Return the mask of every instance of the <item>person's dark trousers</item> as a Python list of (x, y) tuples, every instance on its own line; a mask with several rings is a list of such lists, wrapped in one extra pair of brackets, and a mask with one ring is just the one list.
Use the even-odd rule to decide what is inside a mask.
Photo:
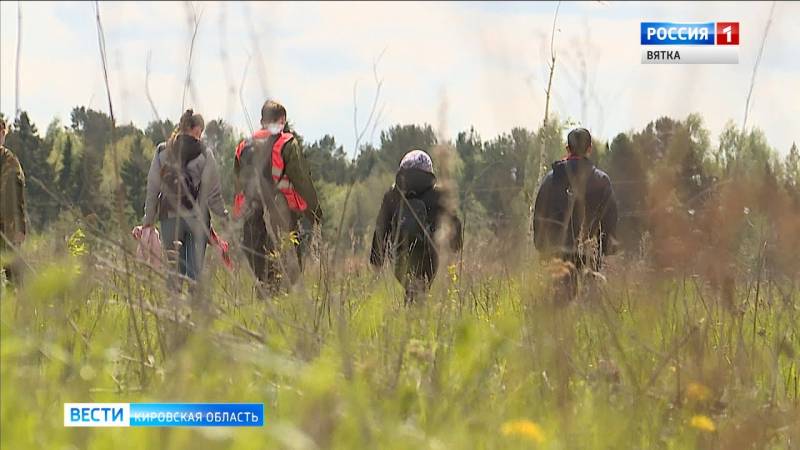
[[(248, 261), (258, 281), (264, 283), (272, 290), (277, 290), (282, 276), (278, 259), (274, 253), (276, 246), (269, 234), (262, 210), (252, 209), (245, 219), (243, 226), (243, 234), (242, 245)], [(312, 230), (309, 221), (300, 214), (293, 212), (290, 232), (296, 232), (298, 243), (295, 248), (298, 263), (302, 269), (302, 256), (310, 242)]]
[(588, 256), (575, 253), (562, 253), (556, 257), (565, 263), (568, 263), (567, 272), (554, 281), (558, 299), (564, 301), (570, 301), (576, 298), (578, 294), (579, 280), (580, 275), (588, 268), (598, 273), (602, 266), (602, 262), (599, 258), (595, 261), (590, 261)]
[(415, 304), (418, 299), (426, 294), (429, 290), (436, 274), (437, 264), (437, 259), (433, 251), (429, 246), (423, 244), (404, 251), (398, 250), (397, 258), (395, 262), (395, 276), (404, 288), (405, 292), (404, 303), (407, 305)]
[(432, 280), (425, 276), (420, 277), (409, 274), (408, 276), (402, 277), (398, 277), (398, 279), (404, 287), (404, 304), (408, 306), (416, 303), (418, 299), (426, 295), (430, 289), (431, 283)]
[(313, 237), (313, 223), (307, 216), (301, 213), (292, 212), (292, 223), (297, 233), (298, 243), (296, 250), (299, 266), (302, 271), (303, 268), (303, 261), (304, 257), (310, 250)]
[(272, 265), (269, 260), (269, 255), (273, 251), (274, 246), (268, 234), (266, 226), (263, 216), (263, 211), (259, 209), (251, 209), (245, 219), (243, 226), (243, 231), (242, 246), (249, 264), (255, 275), (258, 280), (263, 283), (273, 283), (277, 277), (277, 273), (273, 270)]
[(172, 268), (177, 267), (180, 274), (193, 280), (197, 280), (203, 268), (206, 248), (208, 240), (207, 235), (208, 224), (194, 218), (161, 218), (161, 231), (162, 245)]

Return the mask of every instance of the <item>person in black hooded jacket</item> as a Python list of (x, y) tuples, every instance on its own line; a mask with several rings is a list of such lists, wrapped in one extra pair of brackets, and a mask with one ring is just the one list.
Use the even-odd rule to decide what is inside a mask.
[(591, 134), (584, 128), (577, 128), (568, 133), (567, 144), (568, 157), (552, 163), (552, 169), (543, 179), (535, 202), (533, 219), (534, 241), (536, 248), (547, 256), (558, 258), (575, 265), (576, 269), (589, 268), (597, 272), (602, 266), (602, 256), (614, 253), (617, 218), (617, 205), (611, 181), (607, 174), (596, 167), (588, 158), (592, 151)]
[(452, 251), (460, 251), (462, 244), (461, 222), (446, 202), (443, 190), (437, 185), (430, 156), (420, 150), (413, 150), (405, 155), (401, 162), (394, 185), (385, 193), (377, 219), (371, 248), (370, 263), (377, 268), (382, 266), (387, 258), (392, 260), (396, 277), (405, 288), (405, 303), (409, 304), (414, 302), (418, 295), (428, 291), (437, 271), (439, 256), (436, 244), (437, 232), (444, 229), (443, 224), (445, 220), (450, 221), (451, 236), (447, 237), (447, 243)]

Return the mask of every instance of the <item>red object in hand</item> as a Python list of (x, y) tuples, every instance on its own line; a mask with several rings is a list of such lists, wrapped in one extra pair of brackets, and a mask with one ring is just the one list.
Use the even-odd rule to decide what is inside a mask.
[(232, 260), (230, 256), (229, 250), (229, 246), (228, 242), (220, 238), (212, 227), (210, 230), (210, 239), (211, 243), (219, 249), (222, 260), (228, 270), (233, 270), (233, 265)]
[(233, 217), (238, 219), (241, 216), (243, 207), (245, 202), (245, 198), (243, 192), (238, 192), (240, 193), (235, 194), (234, 200), (233, 211)]

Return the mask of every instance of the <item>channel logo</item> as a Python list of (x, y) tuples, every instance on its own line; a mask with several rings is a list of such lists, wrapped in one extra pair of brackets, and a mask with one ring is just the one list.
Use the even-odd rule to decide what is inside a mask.
[(256, 427), (264, 425), (264, 405), (245, 403), (64, 403), (64, 427), (71, 427)]
[(130, 404), (126, 403), (64, 403), (64, 427), (126, 427), (130, 426)]
[(693, 23), (661, 22), (641, 22), (640, 29), (640, 40), (642, 55), (641, 64), (738, 64), (739, 32), (739, 22), (715, 22)]

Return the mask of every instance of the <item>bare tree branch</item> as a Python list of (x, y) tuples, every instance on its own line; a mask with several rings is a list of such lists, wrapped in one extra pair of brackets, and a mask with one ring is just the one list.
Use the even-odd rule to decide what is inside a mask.
[(742, 127), (742, 132), (745, 133), (747, 123), (751, 97), (753, 92), (757, 73), (765, 46), (767, 36), (771, 25), (776, 3), (774, 0), (772, 3), (759, 50), (754, 66), (749, 89), (746, 101), (744, 116)]
[[(549, 109), (552, 90), (552, 83), (556, 60), (556, 56), (554, 48), (554, 43), (558, 13), (559, 11), (561, 2), (559, 0), (554, 15), (550, 41), (550, 46), (551, 60), (549, 64), (549, 71), (548, 82), (546, 90), (545, 109), (542, 125), (539, 135), (540, 144), (540, 148), (536, 171), (537, 174), (535, 186), (531, 186), (529, 191), (525, 193), (529, 204), (532, 204), (533, 190), (540, 184), (545, 172), (543, 169), (546, 155), (546, 150), (545, 146), (546, 142), (545, 137), (547, 124), (549, 120)], [(533, 214), (533, 209), (531, 206), (529, 221), (532, 234)]]
[(245, 2), (243, 5), (244, 18), (248, 28), (248, 33), (252, 43), (254, 55), (256, 60), (256, 67), (257, 73), (262, 90), (262, 97), (265, 98), (268, 96), (268, 86), (264, 61), (260, 48), (259, 41), (252, 19), (253, 15), (250, 11), (249, 3)]
[(190, 41), (189, 51), (187, 64), (186, 75), (181, 106), (181, 114), (184, 110), (187, 91), (188, 91), (192, 82), (191, 75), (193, 52), (195, 42), (199, 27), (202, 11), (201, 11), (199, 15), (194, 11), (194, 8), (192, 4), (192, 18), (194, 22), (193, 26), (194, 26)]
[(235, 107), (235, 97), (236, 89), (235, 78), (231, 72), (231, 65), (229, 59), (227, 48), (227, 8), (221, 7), (219, 10), (219, 24), (218, 28), (219, 34), (219, 53), (222, 69), (225, 75), (227, 95), (226, 96), (226, 117), (230, 119)]
[[(113, 192), (115, 196), (117, 219), (119, 226), (124, 223), (123, 213), (124, 197), (124, 192), (121, 188), (122, 186), (119, 167), (118, 154), (114, 147), (115, 128), (116, 122), (114, 115), (108, 74), (106, 44), (100, 13), (99, 2), (95, 1), (96, 18), (99, 48), (106, 89), (111, 120), (110, 145), (112, 153), (113, 167), (116, 181)], [(141, 318), (142, 324), (138, 323), (131, 299), (133, 298), (130, 277), (125, 277), (125, 287), (127, 291), (127, 302), (129, 310), (129, 326), (133, 330), (140, 356), (140, 383), (145, 384), (147, 378), (144, 364), (146, 351), (143, 336), (143, 328), (144, 317)], [(131, 273), (130, 260), (127, 254), (124, 254), (125, 273)]]
[(555, 60), (554, 43), (554, 36), (556, 27), (556, 23), (559, 10), (561, 1), (557, 2), (557, 6), (556, 10), (554, 14), (553, 24), (551, 34), (551, 56), (552, 60)]
[(161, 120), (154, 101), (151, 95), (149, 87), (150, 65), (152, 56), (151, 51), (148, 51), (146, 62), (145, 87), (145, 93), (152, 112), (156, 121), (161, 125), (162, 131), (163, 136), (168, 137), (171, 131), (166, 129), (163, 122)]
[(22, 23), (21, 2), (18, 0), (17, 7), (18, 12), (17, 17), (17, 43), (16, 52), (15, 75), (15, 118), (19, 118), (20, 112), (20, 71), (21, 49)]
[(244, 87), (247, 76), (248, 69), (251, 61), (251, 55), (248, 54), (248, 58), (245, 66), (242, 78), (239, 89), (239, 97), (240, 103), (245, 119), (246, 120), (251, 134), (254, 132), (253, 124), (245, 103), (244, 99), (243, 92)]
[[(371, 109), (367, 121), (359, 131), (357, 123), (357, 82), (354, 83), (353, 94), (354, 134), (356, 138), (352, 161), (354, 164), (357, 158), (363, 136), (371, 126), (375, 117), (377, 106), (379, 102), (383, 81), (379, 76), (377, 67), (381, 59), (386, 51), (385, 47), (373, 62), (373, 77), (375, 84), (375, 90)], [(354, 176), (349, 183), (346, 191), (336, 235), (336, 239), (334, 243), (334, 249), (332, 257), (332, 261), (337, 261), (339, 254), (341, 237), (343, 232), (344, 222), (351, 193), (356, 180)]]
[(385, 109), (386, 105), (387, 104), (383, 103), (374, 118), (370, 135), (370, 142), (374, 141), (375, 134), (377, 130), (380, 125)]
[(108, 76), (107, 61), (106, 47), (103, 27), (100, 15), (99, 2), (95, 0), (96, 21), (98, 37), (98, 42), (105, 84), (107, 95), (110, 116), (112, 121), (112, 131), (115, 125), (115, 120)]
[(558, 14), (561, 2), (559, 0), (556, 10), (554, 14), (553, 25), (551, 33), (550, 47), (551, 53), (551, 61), (549, 65), (549, 72), (548, 83), (546, 93), (545, 112), (543, 122), (543, 126), (546, 126), (549, 116), (549, 106), (551, 94), (552, 81), (555, 67), (556, 57), (554, 49), (554, 39)]

